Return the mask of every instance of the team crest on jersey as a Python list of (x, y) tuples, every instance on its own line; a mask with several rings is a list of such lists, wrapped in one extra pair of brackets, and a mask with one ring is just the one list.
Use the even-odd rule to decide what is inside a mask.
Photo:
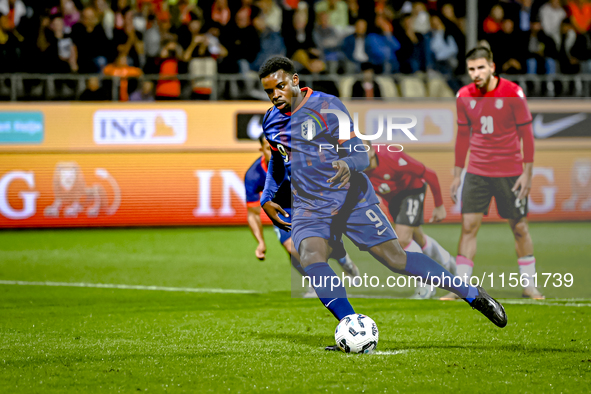
[(308, 119), (302, 123), (301, 126), (301, 133), (302, 137), (310, 141), (316, 136), (316, 129), (314, 121), (312, 119)]
[(495, 103), (495, 107), (498, 109), (502, 109), (503, 107), (503, 100), (501, 99), (497, 99)]
[(476, 100), (472, 100), (471, 99), (470, 104), (471, 109), (474, 109), (476, 104)]

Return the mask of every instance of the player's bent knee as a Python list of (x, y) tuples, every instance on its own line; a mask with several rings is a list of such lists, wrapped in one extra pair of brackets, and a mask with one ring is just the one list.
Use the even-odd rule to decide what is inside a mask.
[(411, 242), (413, 240), (412, 235), (411, 236), (399, 237), (398, 239), (400, 246), (404, 249), (408, 248), (407, 247)]
[(406, 265), (406, 253), (402, 247), (398, 240), (392, 240), (383, 243), (379, 245), (373, 247), (369, 250), (372, 255), (381, 263), (393, 269), (401, 271), (405, 269)]
[(479, 230), (480, 224), (478, 221), (463, 221), (462, 224), (462, 234), (466, 236), (475, 236)]
[(307, 238), (302, 241), (299, 247), (300, 263), (302, 267), (306, 267), (312, 264), (322, 262), (326, 262), (328, 258), (328, 250), (327, 241), (320, 238), (313, 237), (311, 238)]

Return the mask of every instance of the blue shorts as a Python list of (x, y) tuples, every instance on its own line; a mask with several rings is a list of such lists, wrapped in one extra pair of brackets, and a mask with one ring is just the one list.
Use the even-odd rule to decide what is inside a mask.
[(375, 246), (387, 241), (398, 238), (389, 221), (377, 204), (367, 207), (352, 210), (348, 216), (342, 212), (335, 216), (328, 218), (298, 217), (293, 221), (292, 228), (292, 236), (295, 248), (299, 251), (300, 244), (304, 239), (312, 237), (319, 237), (328, 240), (332, 248), (340, 242), (342, 234), (346, 235), (360, 250), (366, 251)]
[[(278, 239), (282, 245), (283, 245), (285, 241), (289, 240), (291, 237), (291, 232), (282, 229), (274, 225), (274, 229)], [(280, 213), (278, 213), (278, 215), (282, 220), (291, 224), (291, 208), (284, 208), (284, 209), (290, 216), (290, 217), (286, 218)]]

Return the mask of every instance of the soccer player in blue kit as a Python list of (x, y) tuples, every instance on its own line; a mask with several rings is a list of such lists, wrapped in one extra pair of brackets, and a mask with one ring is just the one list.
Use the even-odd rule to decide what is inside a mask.
[[(260, 217), (261, 210), (259, 193), (263, 191), (269, 162), (271, 158), (271, 149), (269, 144), (262, 134), (259, 138), (261, 145), (262, 156), (253, 163), (246, 172), (244, 180), (246, 198), (248, 223), (252, 233), (258, 243), (255, 253), (256, 257), (260, 260), (265, 260), (266, 246), (264, 239), (262, 224)], [(293, 267), (302, 275), (307, 276), (299, 262), (299, 256), (293, 247), (290, 231), (275, 226), (274, 228), (277, 236), (280, 242), (289, 254)], [(275, 194), (273, 201), (283, 208), (288, 215), (291, 213), (291, 194), (289, 181), (285, 179)], [(345, 273), (350, 276), (359, 276), (359, 270), (346, 252), (344, 256), (336, 259)], [(310, 288), (304, 295), (305, 298), (313, 297), (317, 296), (313, 288)], [(289, 221), (291, 217), (279, 216), (282, 220)]]
[[(327, 262), (329, 255), (344, 234), (362, 250), (366, 250), (381, 263), (393, 272), (422, 278), (428, 284), (434, 276), (442, 279), (441, 287), (457, 294), (499, 327), (506, 327), (507, 319), (503, 306), (480, 287), (471, 286), (456, 278), (432, 259), (421, 253), (405, 252), (387, 218), (379, 208), (377, 198), (369, 180), (363, 171), (370, 163), (366, 150), (355, 148), (362, 145), (362, 140), (352, 134), (348, 140), (339, 140), (339, 123), (334, 109), (347, 114), (351, 131), (353, 125), (347, 110), (339, 99), (331, 95), (299, 87), (299, 77), (292, 62), (285, 57), (277, 56), (269, 59), (262, 65), (259, 74), (264, 89), (273, 105), (263, 119), (263, 130), (272, 150), (264, 191), (261, 196), (261, 205), (267, 214), (277, 225), (291, 229), (295, 249), (299, 252), (301, 265), (310, 278), (320, 300), (338, 320), (355, 312), (348, 299), (345, 288)], [(286, 174), (290, 180), (293, 198), (291, 224), (281, 219), (279, 214), (287, 216), (287, 212), (272, 200)]]

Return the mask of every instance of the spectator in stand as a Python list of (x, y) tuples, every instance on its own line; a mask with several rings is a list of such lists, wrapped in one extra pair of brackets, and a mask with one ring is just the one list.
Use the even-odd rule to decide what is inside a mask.
[(228, 56), (228, 51), (225, 46), (221, 44), (220, 39), (221, 34), (222, 26), (217, 23), (213, 23), (209, 28), (206, 34), (207, 40), (207, 49), (213, 58), (219, 61)]
[(128, 63), (132, 66), (141, 68), (145, 61), (143, 38), (142, 34), (135, 30), (133, 23), (135, 12), (129, 7), (122, 10), (121, 13), (124, 17), (123, 28), (114, 31), (114, 35), (113, 42), (115, 46), (124, 45), (129, 57)]
[(161, 35), (161, 28), (156, 18), (156, 15), (149, 15), (148, 20), (147, 29), (144, 35), (144, 48), (146, 59), (144, 67), (144, 72), (147, 74), (155, 74), (159, 71), (156, 65), (156, 61), (161, 51), (161, 44), (162, 40)]
[(302, 67), (298, 67), (310, 73), (319, 73), (325, 70), (326, 66), (321, 59), (322, 53), (316, 46), (312, 34), (308, 28), (308, 17), (307, 10), (297, 10), (293, 16), (293, 30), (289, 29), (289, 33), (284, 34), (285, 42), (287, 50), (287, 56), (290, 57)]
[(48, 18), (44, 17), (41, 21), (41, 27), (38, 39), (38, 47), (42, 54), (42, 59), (41, 63), (43, 72), (52, 73), (69, 73), (78, 71), (77, 56), (77, 49), (69, 35), (64, 34), (64, 24), (62, 14), (55, 14)]
[(400, 65), (397, 52), (401, 47), (400, 43), (396, 37), (392, 35), (393, 27), (389, 21), (383, 15), (377, 15), (375, 19), (375, 25), (368, 35), (368, 50), (369, 62), (374, 66), (374, 70), (385, 73), (396, 73), (400, 71)]
[[(380, 16), (384, 18), (389, 24), (395, 18), (396, 14), (394, 10), (387, 0), (376, 0), (374, 4), (374, 12), (373, 19), (375, 19), (375, 16)], [(370, 20), (372, 19), (367, 19)]]
[(122, 29), (124, 24), (122, 12), (121, 11), (129, 7), (129, 0), (104, 0), (109, 4), (114, 16), (113, 21), (113, 29)]
[(587, 0), (571, 0), (567, 3), (567, 7), (569, 11), (571, 23), (579, 35), (587, 35), (591, 27), (591, 3)]
[(554, 41), (544, 33), (540, 22), (531, 22), (530, 27), (526, 59), (527, 71), (528, 74), (556, 74), (556, 63), (554, 59), (558, 57), (557, 49)]
[(458, 46), (458, 52), (457, 59), (458, 65), (455, 70), (455, 75), (461, 75), (465, 73), (465, 63), (466, 43), (465, 36), (462, 30), (461, 23), (456, 17), (454, 8), (452, 4), (446, 3), (441, 8), (441, 14), (439, 15), (441, 20), (444, 25), (446, 33), (451, 35)]
[[(119, 78), (119, 101), (129, 101), (129, 90), (133, 91), (137, 85), (137, 79), (142, 75), (142, 71), (140, 68), (131, 66), (128, 63), (128, 57), (126, 45), (119, 45), (118, 50), (118, 55), (114, 63), (109, 64), (103, 69), (103, 73), (107, 76)], [(133, 79), (130, 87), (129, 78)]]
[(571, 51), (571, 55), (580, 62), (581, 68), (581, 72), (586, 73), (591, 73), (591, 35), (590, 31), (591, 27), (591, 5), (590, 0), (570, 0), (567, 5), (570, 16), (570, 22), (576, 33), (577, 33), (576, 40)]
[(430, 16), (428, 12), (424, 3), (419, 2), (415, 2), (412, 6), (412, 10), (411, 15), (413, 19), (413, 30), (417, 33), (424, 35), (431, 31), (431, 27)]
[(529, 32), (531, 28), (530, 23), (532, 19), (532, 0), (517, 0), (520, 6), (519, 15), (519, 29), (523, 32)]
[[(256, 6), (260, 9), (264, 16), (266, 25), (268, 28), (276, 32), (280, 32), (281, 30), (283, 19), (283, 14), (281, 8), (276, 4), (274, 0), (260, 0), (256, 2)], [(294, 8), (297, 9), (297, 7)]]
[[(446, 3), (441, 6), (441, 14), (442, 20), (446, 25), (446, 20), (454, 25), (463, 33), (463, 24), (461, 20), (457, 18), (453, 4), (449, 3)], [(458, 39), (454, 36), (456, 40)]]
[(490, 42), (492, 51), (495, 55), (495, 60), (497, 73), (518, 74), (525, 73), (525, 57), (528, 46), (527, 37), (523, 33), (514, 31), (514, 22), (509, 19), (502, 20), (501, 31), (491, 35)]
[(86, 89), (82, 93), (79, 98), (80, 101), (105, 101), (109, 100), (109, 96), (107, 92), (101, 87), (99, 77), (92, 77), (87, 80)]
[(252, 20), (256, 14), (258, 14), (259, 10), (258, 8), (253, 6), (254, 0), (241, 0), (239, 6), (232, 14), (235, 14), (239, 12), (243, 12), (247, 14), (250, 20), (250, 23), (252, 23)]
[(176, 41), (169, 41), (164, 44), (160, 56), (160, 77), (156, 86), (156, 100), (179, 100), (181, 93), (181, 84), (177, 77), (178, 75), (179, 60), (182, 55), (182, 50)]
[(144, 35), (148, 27), (148, 20), (151, 15), (155, 16), (154, 5), (149, 1), (139, 2), (138, 0), (137, 7), (138, 12), (134, 12), (133, 22), (134, 28), (143, 35)]
[(21, 60), (20, 55), (23, 38), (12, 25), (8, 16), (0, 13), (0, 73), (11, 73), (21, 70)]
[(316, 14), (327, 13), (329, 21), (331, 26), (340, 31), (346, 30), (349, 26), (349, 12), (347, 4), (341, 0), (322, 0), (317, 2), (314, 7)]
[(564, 74), (575, 74), (581, 71), (579, 56), (582, 56), (579, 52), (582, 48), (577, 47), (579, 35), (577, 33), (569, 18), (566, 18), (561, 25), (562, 39), (559, 55), (560, 72)]
[(501, 24), (503, 20), (504, 16), (504, 11), (501, 5), (497, 4), (493, 6), (488, 17), (484, 21), (483, 26), (483, 30), (485, 34), (495, 34), (501, 30)]
[[(158, 24), (161, 42), (159, 47), (162, 48), (164, 42), (174, 41), (178, 41), (178, 35), (174, 33), (176, 33), (176, 29), (172, 25), (171, 16), (168, 12), (163, 12), (157, 15)], [(160, 57), (160, 51), (157, 56)]]
[(21, 19), (24, 19), (26, 16), (26, 6), (22, 0), (0, 0), (0, 14), (4, 15), (8, 19), (4, 22), (7, 24), (7, 28), (11, 30), (19, 26)]
[(259, 35), (261, 49), (258, 53), (256, 59), (251, 64), (251, 70), (258, 72), (263, 63), (269, 58), (276, 55), (285, 56), (286, 50), (283, 38), (278, 32), (274, 31), (267, 26), (264, 14), (260, 13), (253, 19), (253, 25)]
[(561, 4), (561, 0), (550, 0), (539, 8), (539, 17), (542, 29), (545, 34), (552, 39), (558, 52), (560, 50), (562, 38), (561, 26), (563, 21), (567, 16), (567, 14)]
[(458, 47), (452, 35), (447, 32), (441, 19), (437, 14), (433, 14), (430, 19), (432, 28), (428, 34), (429, 50), (430, 57), (429, 62), (431, 68), (443, 75), (452, 89), (457, 92), (461, 87), (461, 84), (454, 77), (454, 71), (458, 65), (457, 54), (458, 56)]
[(407, 74), (412, 74), (419, 71), (426, 71), (427, 61), (427, 52), (428, 50), (427, 43), (423, 35), (414, 31), (414, 23), (412, 15), (407, 15), (402, 17), (401, 22), (401, 28), (396, 36), (400, 44), (400, 48), (397, 54), (398, 60), (400, 63), (400, 72)]
[(359, 72), (361, 68), (361, 64), (368, 62), (369, 58), (368, 52), (370, 52), (368, 46), (370, 45), (367, 34), (367, 21), (363, 19), (358, 19), (355, 23), (355, 33), (345, 38), (343, 45), (343, 50), (348, 60), (347, 72)]
[(227, 0), (215, 0), (212, 6), (210, 15), (211, 20), (223, 26), (227, 25), (231, 19), (231, 13), (228, 4)]
[(72, 0), (60, 0), (61, 4), (61, 10), (63, 14), (64, 24), (64, 31), (66, 34), (70, 34), (72, 30), (71, 30), (74, 25), (79, 22), (80, 18), (80, 13)]
[(114, 13), (114, 29), (119, 30), (123, 29), (125, 25), (124, 15), (127, 9), (131, 9), (129, 0), (111, 0), (111, 6)]
[(359, 5), (358, 0), (347, 0), (348, 14), (348, 25), (353, 26), (360, 17), (360, 9)]
[(327, 71), (330, 73), (336, 73), (338, 69), (339, 63), (345, 57), (341, 49), (342, 43), (340, 36), (334, 27), (330, 25), (329, 14), (325, 12), (317, 13), (318, 24), (314, 27), (313, 36), (314, 40), (318, 48), (322, 53), (322, 57), (327, 65)]
[(175, 8), (172, 9), (179, 13), (177, 18), (176, 18), (181, 25), (187, 25), (193, 18), (191, 14), (195, 14), (201, 19), (203, 19), (203, 14), (201, 9), (194, 2), (190, 2), (187, 0), (179, 0)]
[(151, 80), (146, 80), (141, 83), (141, 88), (133, 92), (130, 96), (130, 101), (135, 101), (150, 102), (155, 101), (154, 90), (154, 84)]
[(370, 99), (377, 98), (381, 97), (381, 93), (379, 85), (375, 81), (373, 65), (366, 62), (361, 65), (361, 69), (363, 74), (362, 79), (355, 82), (352, 88), (352, 93), (351, 97), (358, 98), (365, 98)]
[(187, 32), (191, 35), (187, 39), (183, 33), (182, 37), (179, 32), (179, 43), (183, 49), (183, 53), (182, 60), (185, 62), (189, 62), (192, 58), (205, 57), (211, 56), (210, 55), (207, 50), (207, 38), (204, 32), (201, 31), (203, 22), (196, 14), (192, 14), (192, 18), (193, 18), (187, 27)]
[(72, 29), (72, 37), (78, 51), (78, 64), (80, 73), (98, 73), (106, 66), (108, 58), (112, 58), (109, 52), (109, 43), (102, 26), (98, 24), (98, 20), (95, 9), (87, 6), (82, 12), (80, 23), (75, 24)]
[(250, 16), (247, 9), (241, 9), (236, 15), (233, 22), (226, 27), (220, 39), (223, 46), (227, 49), (228, 55), (220, 64), (219, 71), (223, 73), (236, 73), (241, 72), (246, 74), (250, 68), (250, 63), (254, 61), (260, 49), (260, 40), (257, 32), (250, 22)]
[(99, 22), (102, 26), (108, 39), (112, 41), (113, 35), (113, 31), (115, 23), (115, 15), (112, 9), (108, 5), (106, 0), (94, 0), (93, 5), (97, 13), (98, 18)]
[(193, 40), (194, 36), (197, 34), (204, 34), (204, 32), (201, 32), (204, 22), (200, 14), (194, 13), (189, 13), (190, 20), (186, 23), (182, 24), (176, 31), (179, 45), (185, 50), (186, 50)]

